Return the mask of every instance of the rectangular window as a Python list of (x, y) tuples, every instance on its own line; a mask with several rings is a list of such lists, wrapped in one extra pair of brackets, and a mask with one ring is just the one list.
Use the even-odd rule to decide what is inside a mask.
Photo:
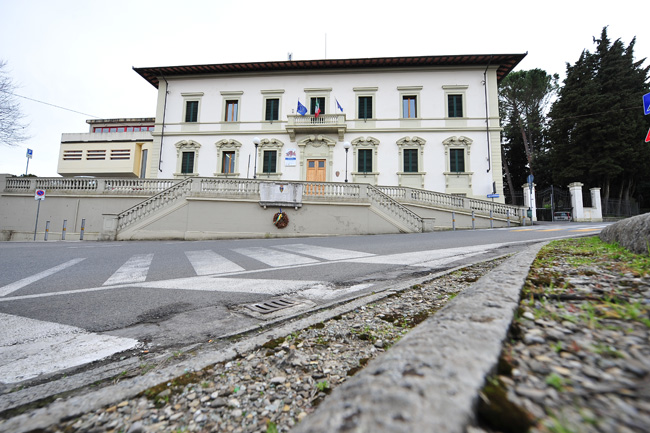
[(370, 119), (373, 117), (372, 108), (372, 96), (360, 96), (358, 99), (358, 119)]
[(263, 173), (276, 173), (277, 151), (274, 150), (270, 151), (263, 151)]
[(411, 172), (418, 172), (418, 149), (404, 149), (403, 153), (404, 155), (404, 170), (402, 170), (406, 173)]
[(275, 121), (279, 120), (279, 99), (275, 98), (266, 98), (265, 121)]
[(228, 122), (237, 122), (238, 120), (238, 101), (236, 100), (227, 100), (226, 103), (226, 108), (225, 121)]
[(231, 174), (235, 172), (235, 151), (224, 151), (222, 155), (222, 173), (227, 174)]
[(448, 117), (463, 117), (462, 95), (458, 94), (448, 94)]
[(197, 122), (198, 120), (198, 113), (199, 101), (186, 101), (186, 105), (185, 122)]
[(464, 149), (450, 149), (450, 172), (454, 172), (461, 173), (465, 171), (464, 160)]
[(316, 113), (316, 106), (318, 105), (320, 111), (319, 115), (325, 114), (325, 98), (323, 97), (312, 97), (310, 103), (310, 114), (315, 115)]
[(182, 152), (181, 171), (181, 173), (186, 174), (190, 174), (194, 172), (194, 160), (195, 152), (191, 151), (193, 152)]
[(373, 171), (372, 164), (372, 149), (358, 149), (358, 172), (366, 173), (370, 173)]
[(417, 118), (416, 105), (416, 96), (403, 96), (403, 113), (402, 118)]

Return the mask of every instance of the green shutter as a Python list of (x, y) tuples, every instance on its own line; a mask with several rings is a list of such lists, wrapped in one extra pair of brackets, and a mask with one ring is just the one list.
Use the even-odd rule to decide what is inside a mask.
[(193, 152), (183, 152), (182, 154), (181, 169), (181, 173), (186, 174), (195, 172), (194, 171), (194, 158), (195, 152), (191, 151)]
[(358, 99), (359, 106), (358, 109), (358, 119), (372, 119), (372, 97), (365, 97), (363, 96)]
[(277, 155), (277, 151), (264, 151), (263, 156), (263, 173), (276, 173)]
[(418, 149), (404, 149), (404, 172), (418, 172)]
[(185, 122), (197, 122), (198, 120), (198, 101), (187, 101), (186, 106), (186, 111)]
[(460, 173), (465, 171), (464, 162), (464, 149), (450, 149), (450, 172), (456, 172)]
[(279, 99), (271, 98), (266, 99), (266, 104), (265, 121), (274, 121), (279, 119)]
[(463, 117), (462, 96), (463, 95), (456, 94), (452, 95), (448, 95), (448, 117)]
[(357, 171), (363, 173), (370, 173), (373, 171), (372, 164), (372, 149), (360, 149), (358, 152), (358, 158)]

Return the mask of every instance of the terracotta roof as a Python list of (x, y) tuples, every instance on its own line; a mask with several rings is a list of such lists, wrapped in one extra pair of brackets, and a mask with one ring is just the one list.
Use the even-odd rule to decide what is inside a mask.
[(499, 81), (507, 75), (527, 54), (492, 54), (470, 55), (449, 55), (431, 56), (342, 59), (303, 60), (240, 63), (196, 65), (132, 68), (157, 89), (160, 75), (169, 78), (184, 76), (211, 75), (239, 73), (245, 73), (287, 71), (344, 70), (349, 69), (358, 70), (380, 68), (424, 67), (441, 66), (477, 66), (498, 65), (497, 76)]

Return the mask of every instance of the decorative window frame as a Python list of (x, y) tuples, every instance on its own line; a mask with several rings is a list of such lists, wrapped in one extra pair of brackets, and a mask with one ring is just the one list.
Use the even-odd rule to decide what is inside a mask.
[[(221, 122), (228, 124), (236, 124), (241, 122), (241, 101), (244, 91), (221, 91), (220, 93), (222, 97), (222, 109)], [(232, 101), (237, 100), (237, 112), (236, 121), (227, 121), (226, 118), (227, 105), (227, 101)]]
[[(473, 173), (471, 170), (471, 147), (473, 143), (473, 140), (465, 136), (452, 136), (442, 141), (444, 149), (445, 169), (444, 175), (445, 179), (446, 192), (455, 194), (462, 193), (469, 195), (472, 195), (472, 181)], [(464, 153), (464, 172), (451, 172), (450, 155), (450, 149), (462, 149)], [(464, 179), (462, 189), (458, 191), (458, 187), (454, 188), (449, 187), (453, 178), (460, 179)]]
[[(330, 94), (333, 88), (329, 87), (330, 88), (304, 88), (305, 95), (305, 99), (308, 109), (311, 107), (311, 98), (325, 98), (325, 107), (322, 109), (326, 112), (323, 114), (332, 114), (329, 109), (330, 107)], [(313, 116), (315, 114), (310, 111), (309, 115)], [(335, 109), (332, 113), (336, 113)]]
[[(399, 114), (398, 118), (402, 120), (417, 120), (422, 118), (421, 105), (421, 91), (424, 86), (398, 86), (397, 89), (399, 92)], [(416, 96), (416, 116), (412, 118), (404, 117), (403, 106), (403, 98), (406, 96)]]
[[(256, 159), (257, 157), (257, 172), (256, 174), (257, 178), (265, 177), (278, 180), (282, 178), (281, 166), (282, 152), (281, 150), (284, 145), (283, 141), (273, 138), (265, 138), (260, 140), (260, 144), (258, 145)], [(263, 160), (262, 156), (265, 151), (274, 150), (277, 152), (276, 159), (276, 173), (263, 173)]]
[[(198, 171), (199, 151), (201, 147), (201, 144), (192, 140), (183, 140), (176, 143), (175, 146), (177, 150), (177, 158), (176, 171), (173, 175), (178, 178), (184, 178), (197, 176), (199, 175)], [(182, 173), (182, 152), (194, 152), (194, 160), (193, 173)]]
[[(217, 162), (216, 171), (213, 176), (220, 178), (237, 177), (240, 177), (239, 167), (240, 150), (243, 144), (238, 141), (233, 139), (223, 139), (216, 142), (215, 144), (217, 151)], [(231, 173), (225, 173), (221, 172), (223, 160), (223, 151), (235, 151), (235, 172)]]
[[(195, 125), (200, 123), (201, 115), (201, 103), (204, 92), (191, 92), (187, 93), (180, 93), (183, 98), (183, 107), (182, 114), (181, 123), (185, 125)], [(194, 102), (194, 101), (198, 102), (197, 115), (197, 122), (186, 122), (187, 108), (187, 103), (190, 102)]]
[[(270, 124), (282, 121), (282, 96), (286, 90), (280, 89), (273, 90), (260, 90), (263, 97), (262, 106), (262, 114), (261, 118), (263, 123)], [(278, 99), (278, 120), (266, 120), (266, 103), (267, 99)]]
[[(378, 91), (378, 87), (356, 87), (352, 89), (355, 93), (355, 106), (354, 119), (365, 122), (372, 121), (376, 120), (376, 92)], [(359, 113), (359, 97), (371, 97), (372, 99), (371, 110), (372, 108), (372, 117), (365, 119), (358, 117)]]
[[(467, 103), (466, 92), (469, 86), (467, 85), (443, 85), (442, 88), (444, 92), (444, 105), (445, 109), (444, 118), (448, 120), (463, 120), (467, 119)], [(462, 117), (449, 117), (449, 109), (448, 96), (450, 95), (461, 95), (462, 99), (463, 115)]]
[[(369, 179), (373, 185), (377, 184), (379, 172), (377, 171), (378, 167), (378, 147), (380, 143), (378, 139), (368, 136), (370, 137), (360, 137), (353, 139), (351, 143), (353, 152), (353, 168), (351, 174), (352, 178), (352, 182), (362, 181), (367, 182)], [(358, 172), (358, 150), (372, 150), (372, 164), (373, 172)]]
[[(427, 172), (423, 171), (424, 157), (424, 147), (426, 143), (426, 140), (417, 136), (409, 137), (407, 136), (397, 140), (399, 161), (398, 182), (400, 186), (411, 186), (415, 185), (419, 188), (424, 188), (424, 178)], [(404, 149), (418, 149), (418, 172), (404, 172)]]

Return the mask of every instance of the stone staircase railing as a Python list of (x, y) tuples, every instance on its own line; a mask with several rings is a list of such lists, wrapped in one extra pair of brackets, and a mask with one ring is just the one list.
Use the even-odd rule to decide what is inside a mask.
[(41, 189), (51, 193), (99, 194), (110, 195), (114, 194), (125, 195), (144, 195), (149, 196), (163, 191), (181, 181), (177, 179), (136, 179), (114, 178), (20, 178), (6, 177), (5, 192), (29, 192)]
[(386, 214), (408, 229), (407, 232), (419, 232), (423, 231), (423, 219), (393, 198), (378, 188), (367, 184), (367, 194), (370, 202)]
[(523, 208), (489, 201), (463, 197), (447, 194), (424, 190), (402, 187), (383, 186), (377, 188), (387, 195), (399, 201), (410, 203), (436, 207), (441, 207), (452, 210), (476, 211), (487, 215), (492, 211), (493, 216), (509, 217), (514, 219), (518, 219), (523, 216)]
[(192, 191), (193, 178), (188, 178), (172, 186), (142, 202), (126, 210), (118, 215), (117, 230), (119, 231), (124, 229), (131, 225), (143, 220), (154, 213), (159, 211), (164, 208), (170, 206), (187, 197)]

